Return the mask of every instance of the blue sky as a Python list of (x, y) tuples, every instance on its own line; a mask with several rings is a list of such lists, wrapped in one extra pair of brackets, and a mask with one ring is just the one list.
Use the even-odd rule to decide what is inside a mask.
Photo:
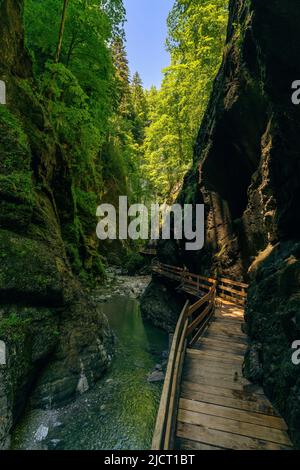
[(166, 22), (168, 14), (172, 7), (174, 0), (124, 0), (125, 7), (127, 11), (126, 35), (127, 37), (127, 51), (131, 73), (138, 71), (142, 78), (145, 87), (149, 89), (152, 84), (159, 87), (161, 82), (162, 77), (161, 70), (165, 67), (169, 65), (169, 55), (165, 49), (165, 42), (167, 34), (167, 29)]

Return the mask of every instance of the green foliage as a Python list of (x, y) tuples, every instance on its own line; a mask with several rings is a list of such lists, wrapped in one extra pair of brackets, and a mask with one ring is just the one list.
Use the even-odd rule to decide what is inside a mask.
[[(103, 274), (103, 263), (95, 233), (96, 223), (96, 207), (102, 202), (116, 203), (120, 195), (128, 195), (131, 203), (143, 200), (173, 201), (178, 193), (183, 177), (193, 160), (193, 147), (212, 87), (212, 83), (220, 63), (227, 19), (227, 0), (176, 0), (168, 20), (169, 34), (167, 44), (171, 57), (171, 65), (166, 69), (161, 89), (145, 91), (139, 74), (135, 73), (131, 81), (126, 52), (123, 27), (125, 14), (122, 0), (73, 0), (68, 2), (64, 30), (60, 31), (64, 1), (60, 0), (26, 0), (24, 17), (27, 47), (33, 60), (37, 94), (55, 133), (67, 173), (68, 189), (66, 193), (70, 200), (66, 205), (71, 214), (65, 217), (62, 230), (67, 252), (74, 271), (83, 278)], [(0, 192), (12, 194), (28, 202), (32, 194), (30, 161), (26, 137), (17, 120), (0, 109), (0, 151), (2, 138), (6, 140), (1, 171)], [(142, 262), (138, 257), (128, 261), (130, 269)], [(9, 124), (10, 134), (7, 139), (2, 123), (3, 119)]]
[(30, 166), (30, 158), (29, 147), (26, 135), (19, 120), (9, 112), (6, 107), (0, 105), (0, 153), (1, 157), (0, 164), (0, 225), (4, 224), (10, 226), (14, 226), (15, 229), (26, 226), (31, 218), (34, 202), (34, 196), (32, 180), (32, 174)]
[(125, 269), (128, 273), (130, 275), (134, 275), (138, 273), (144, 266), (145, 268), (145, 261), (143, 257), (138, 253), (130, 253), (126, 258), (124, 263)]
[(13, 313), (9, 316), (1, 319), (0, 324), (0, 338), (3, 338), (5, 340), (9, 339), (10, 342), (14, 342), (21, 341), (26, 333), (29, 323), (30, 325), (31, 319), (29, 318), (23, 318), (16, 314), (17, 313)]
[(0, 150), (1, 156), (0, 165), (1, 173), (9, 175), (13, 171), (18, 171), (30, 168), (29, 149), (27, 138), (21, 124), (17, 118), (11, 114), (7, 108), (3, 106), (0, 106)]
[(68, 3), (65, 26), (62, 37), (62, 46), (58, 63), (55, 59), (62, 16), (63, 0), (27, 0), (25, 11), (26, 44), (33, 58), (35, 74), (39, 89), (40, 98), (47, 110), (60, 145), (67, 159), (71, 178), (74, 213), (64, 223), (62, 230), (67, 252), (75, 272), (85, 279), (87, 272), (89, 276), (102, 275), (104, 270), (95, 233), (97, 221), (95, 214), (97, 206), (104, 201), (115, 202), (119, 195), (127, 195), (132, 199), (136, 198), (140, 189), (139, 162), (139, 149), (142, 143), (142, 125), (134, 109), (128, 64), (125, 50), (123, 25), (125, 16), (122, 0), (73, 0)]
[(161, 90), (152, 89), (148, 95), (148, 100), (150, 112), (149, 117), (151, 124), (146, 131), (146, 136), (144, 148), (145, 155), (143, 169), (149, 181), (149, 192), (155, 195), (159, 201), (173, 200), (177, 194), (184, 176), (193, 159), (193, 150), (198, 130), (205, 111), (212, 88), (213, 81), (220, 65), (224, 43), (228, 12), (226, 0), (177, 0), (168, 18), (169, 36), (167, 42), (168, 49), (171, 55), (171, 65), (166, 69)]

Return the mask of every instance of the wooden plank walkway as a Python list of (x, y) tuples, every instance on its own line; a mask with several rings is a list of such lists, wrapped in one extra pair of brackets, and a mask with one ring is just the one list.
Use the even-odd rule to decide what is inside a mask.
[(265, 396), (263, 390), (247, 381), (243, 376), (242, 367), (247, 346), (247, 338), (242, 329), (244, 314), (242, 307), (233, 304), (219, 299), (213, 319), (210, 325), (198, 342), (186, 351), (179, 394), (179, 408), (177, 418), (175, 448), (182, 450), (273, 450), (291, 449), (292, 445), (288, 436), (287, 427), (283, 419), (279, 416)]

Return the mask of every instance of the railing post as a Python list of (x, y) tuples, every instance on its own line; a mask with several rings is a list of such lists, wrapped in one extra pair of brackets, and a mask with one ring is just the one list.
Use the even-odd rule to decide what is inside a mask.
[(215, 285), (215, 291), (214, 308), (214, 315), (215, 313), (216, 305), (219, 288), (220, 280), (220, 275), (219, 271), (217, 271)]

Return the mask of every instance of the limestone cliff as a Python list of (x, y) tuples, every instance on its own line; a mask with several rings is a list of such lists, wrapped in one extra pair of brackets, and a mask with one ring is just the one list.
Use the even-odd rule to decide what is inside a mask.
[(40, 406), (47, 406), (51, 403), (66, 401), (82, 391), (82, 381), (90, 386), (101, 376), (111, 361), (112, 337), (106, 320), (84, 293), (81, 286), (73, 275), (66, 252), (66, 243), (62, 234), (62, 223), (74, 217), (74, 202), (67, 156), (61, 147), (49, 122), (46, 111), (37, 99), (30, 61), (25, 50), (22, 21), (23, 0), (0, 0), (0, 79), (6, 81), (7, 93), (7, 106), (0, 105), (0, 340), (5, 342), (7, 350), (7, 364), (0, 367), (0, 449), (8, 447), (10, 430), (22, 411), (31, 392), (35, 389), (34, 398)]
[(296, 0), (231, 0), (228, 32), (223, 61), (197, 141), (193, 168), (186, 177), (179, 202), (204, 202), (206, 206), (206, 248), (197, 254), (184, 252), (183, 245), (161, 246), (160, 257), (165, 260), (171, 251), (169, 262), (184, 263), (193, 272), (212, 273), (221, 272), (230, 277), (250, 281), (249, 297), (246, 312), (247, 329), (251, 340), (251, 348), (246, 357), (245, 372), (248, 377), (263, 384), (265, 391), (286, 419), (295, 443), (300, 447), (300, 368), (292, 364), (292, 342), (300, 337), (300, 250), (299, 237), (300, 225), (298, 205), (300, 198), (300, 108), (291, 103), (291, 83), (300, 78), (300, 65), (299, 61), (300, 39), (299, 34), (300, 14)]

